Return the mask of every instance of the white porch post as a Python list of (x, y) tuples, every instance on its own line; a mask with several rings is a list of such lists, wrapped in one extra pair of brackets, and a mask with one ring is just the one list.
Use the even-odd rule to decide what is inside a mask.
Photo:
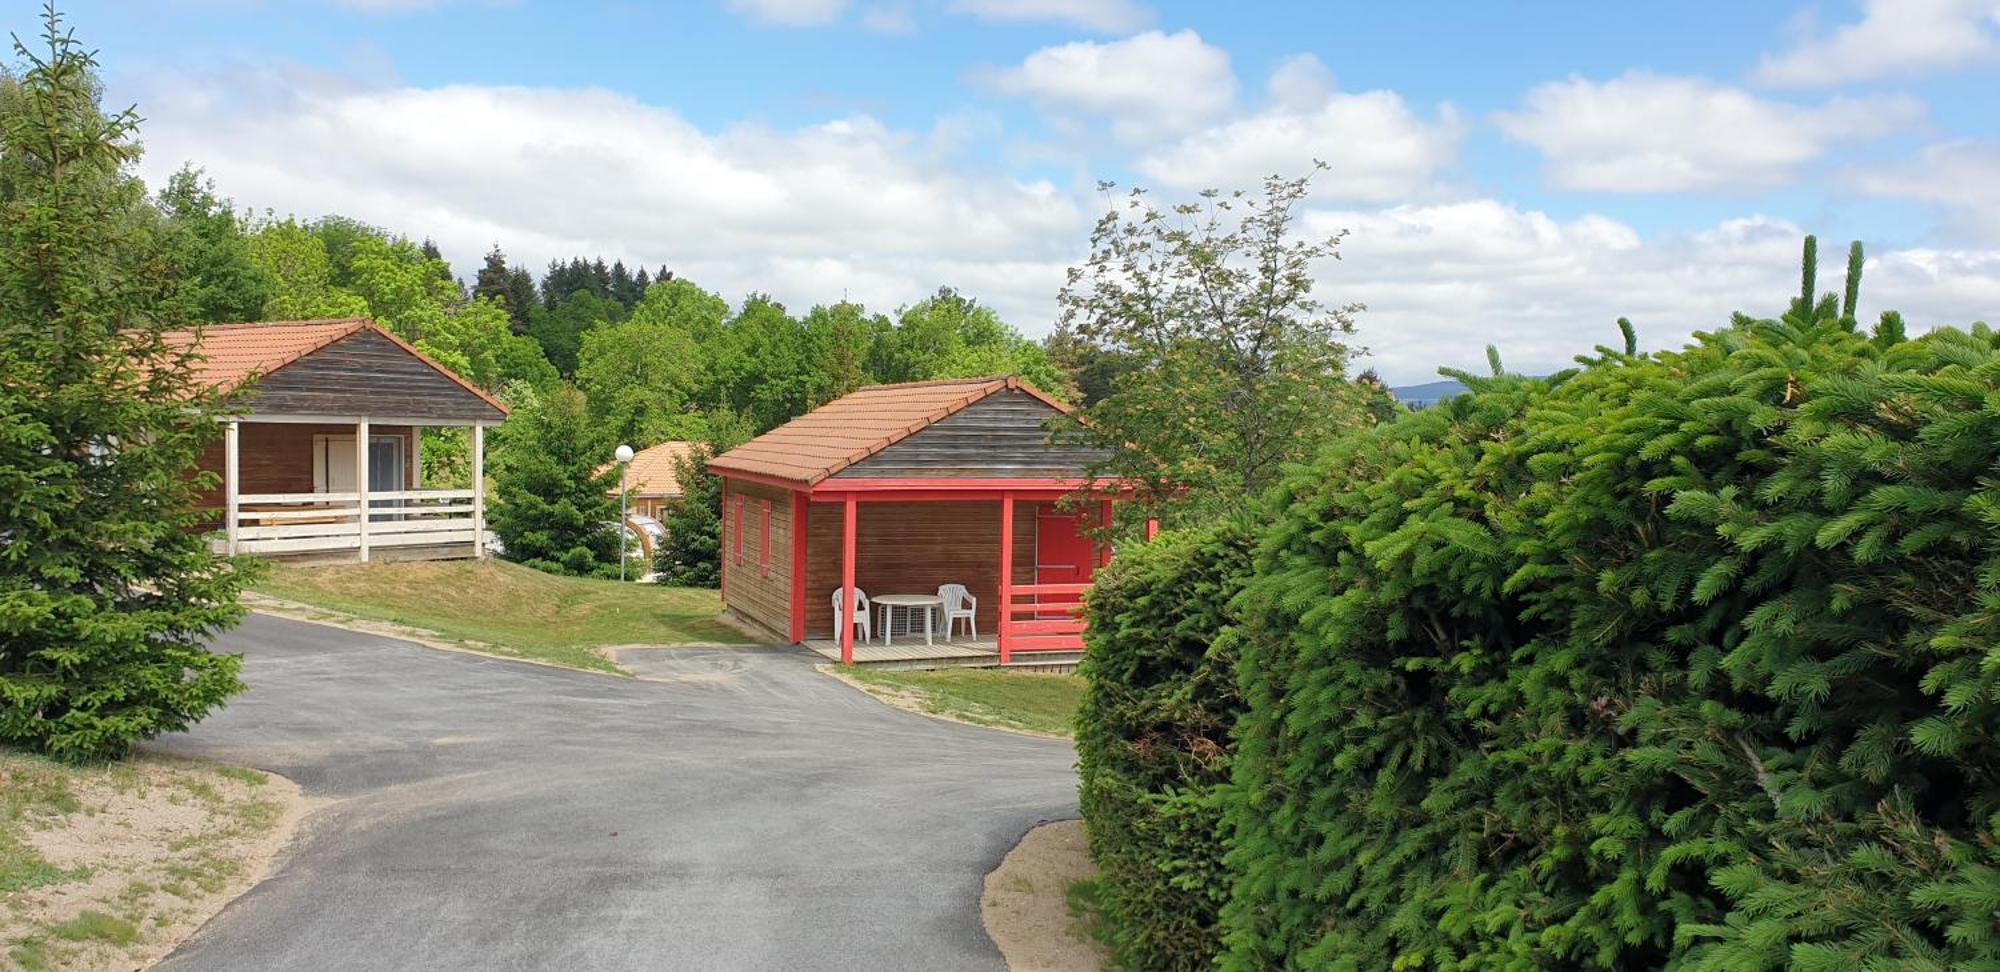
[(227, 422), (225, 430), (225, 466), (224, 477), (226, 529), (226, 553), (232, 557), (237, 555), (239, 546), (240, 510), (240, 490), (239, 479), (240, 457), (240, 422), (233, 419)]
[(476, 558), (484, 559), (487, 555), (484, 539), (485, 525), (484, 465), (483, 461), (484, 443), (484, 425), (476, 422), (472, 427), (473, 524), (475, 553)]
[(357, 496), (358, 558), (362, 563), (370, 560), (369, 526), (370, 516), (370, 498), (369, 494), (370, 472), (369, 464), (370, 450), (370, 422), (364, 417), (358, 420), (356, 428), (355, 490)]
[(423, 489), (422, 462), (422, 436), (421, 427), (412, 425), (410, 429), (411, 445), (410, 461), (412, 469), (406, 479), (406, 489)]
[[(857, 528), (858, 519), (856, 495), (850, 492), (844, 495), (842, 551), (842, 624), (839, 632), (841, 664), (852, 665), (854, 661), (854, 643), (857, 605), (856, 588)], [(737, 516), (743, 515), (740, 503), (737, 508)]]

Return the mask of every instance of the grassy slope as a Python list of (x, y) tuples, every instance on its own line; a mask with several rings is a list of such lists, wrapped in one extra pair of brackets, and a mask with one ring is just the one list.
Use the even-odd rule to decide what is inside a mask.
[(619, 671), (598, 649), (608, 645), (713, 641), (742, 644), (746, 636), (715, 619), (721, 607), (715, 591), (556, 576), (498, 561), (441, 561), (342, 567), (272, 568), (254, 589), (268, 595), (357, 616), (425, 629), (455, 640), (480, 642), (494, 651), (583, 669)]
[(910, 696), (926, 711), (979, 724), (1061, 736), (1070, 736), (1075, 715), (1085, 684), (1079, 676), (996, 670), (880, 671), (858, 668), (841, 672), (868, 687)]

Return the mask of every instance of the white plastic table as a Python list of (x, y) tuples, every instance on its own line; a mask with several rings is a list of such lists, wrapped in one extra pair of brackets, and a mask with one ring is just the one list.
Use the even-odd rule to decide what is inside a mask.
[(927, 594), (884, 594), (872, 597), (871, 602), (881, 609), (883, 645), (892, 645), (893, 613), (895, 608), (904, 608), (907, 613), (922, 608), (924, 615), (924, 632), (926, 645), (933, 644), (932, 609), (942, 609), (944, 603), (939, 596)]

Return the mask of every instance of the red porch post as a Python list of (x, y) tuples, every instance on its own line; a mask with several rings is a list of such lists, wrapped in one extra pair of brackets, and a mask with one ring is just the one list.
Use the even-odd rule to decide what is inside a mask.
[(853, 643), (856, 620), (855, 570), (857, 522), (857, 503), (854, 493), (847, 493), (844, 500), (844, 520), (842, 566), (842, 588), (843, 608), (841, 629), (839, 633), (842, 665), (853, 664)]
[(807, 534), (810, 502), (805, 491), (793, 491), (791, 527), (792, 532), (790, 614), (790, 637), (793, 643), (803, 643), (805, 638), (806, 604)]
[(722, 480), (721, 488), (718, 545), (719, 573), (718, 580), (718, 589), (725, 608), (729, 607), (730, 581), (730, 547), (728, 541), (731, 520), (730, 499), (731, 478), (725, 476)]
[(999, 557), (999, 613), (997, 621), (997, 639), (1001, 665), (1008, 664), (1011, 656), (1010, 628), (1012, 620), (1012, 580), (1014, 517), (1014, 494), (1010, 491), (1003, 491), (1001, 498)]

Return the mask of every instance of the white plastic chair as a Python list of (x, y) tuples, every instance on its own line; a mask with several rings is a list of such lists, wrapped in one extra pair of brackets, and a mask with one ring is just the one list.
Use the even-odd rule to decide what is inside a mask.
[(965, 621), (971, 638), (977, 639), (976, 618), (977, 600), (963, 584), (946, 584), (938, 587), (937, 596), (941, 600), (945, 623), (945, 636), (948, 642), (953, 634), (955, 622), (959, 620)]
[[(855, 592), (856, 618), (855, 626), (858, 638), (863, 642), (872, 640), (872, 625), (869, 599), (865, 592), (857, 588)], [(843, 588), (837, 588), (832, 592), (831, 599), (833, 615), (834, 641), (840, 642), (843, 620)]]

